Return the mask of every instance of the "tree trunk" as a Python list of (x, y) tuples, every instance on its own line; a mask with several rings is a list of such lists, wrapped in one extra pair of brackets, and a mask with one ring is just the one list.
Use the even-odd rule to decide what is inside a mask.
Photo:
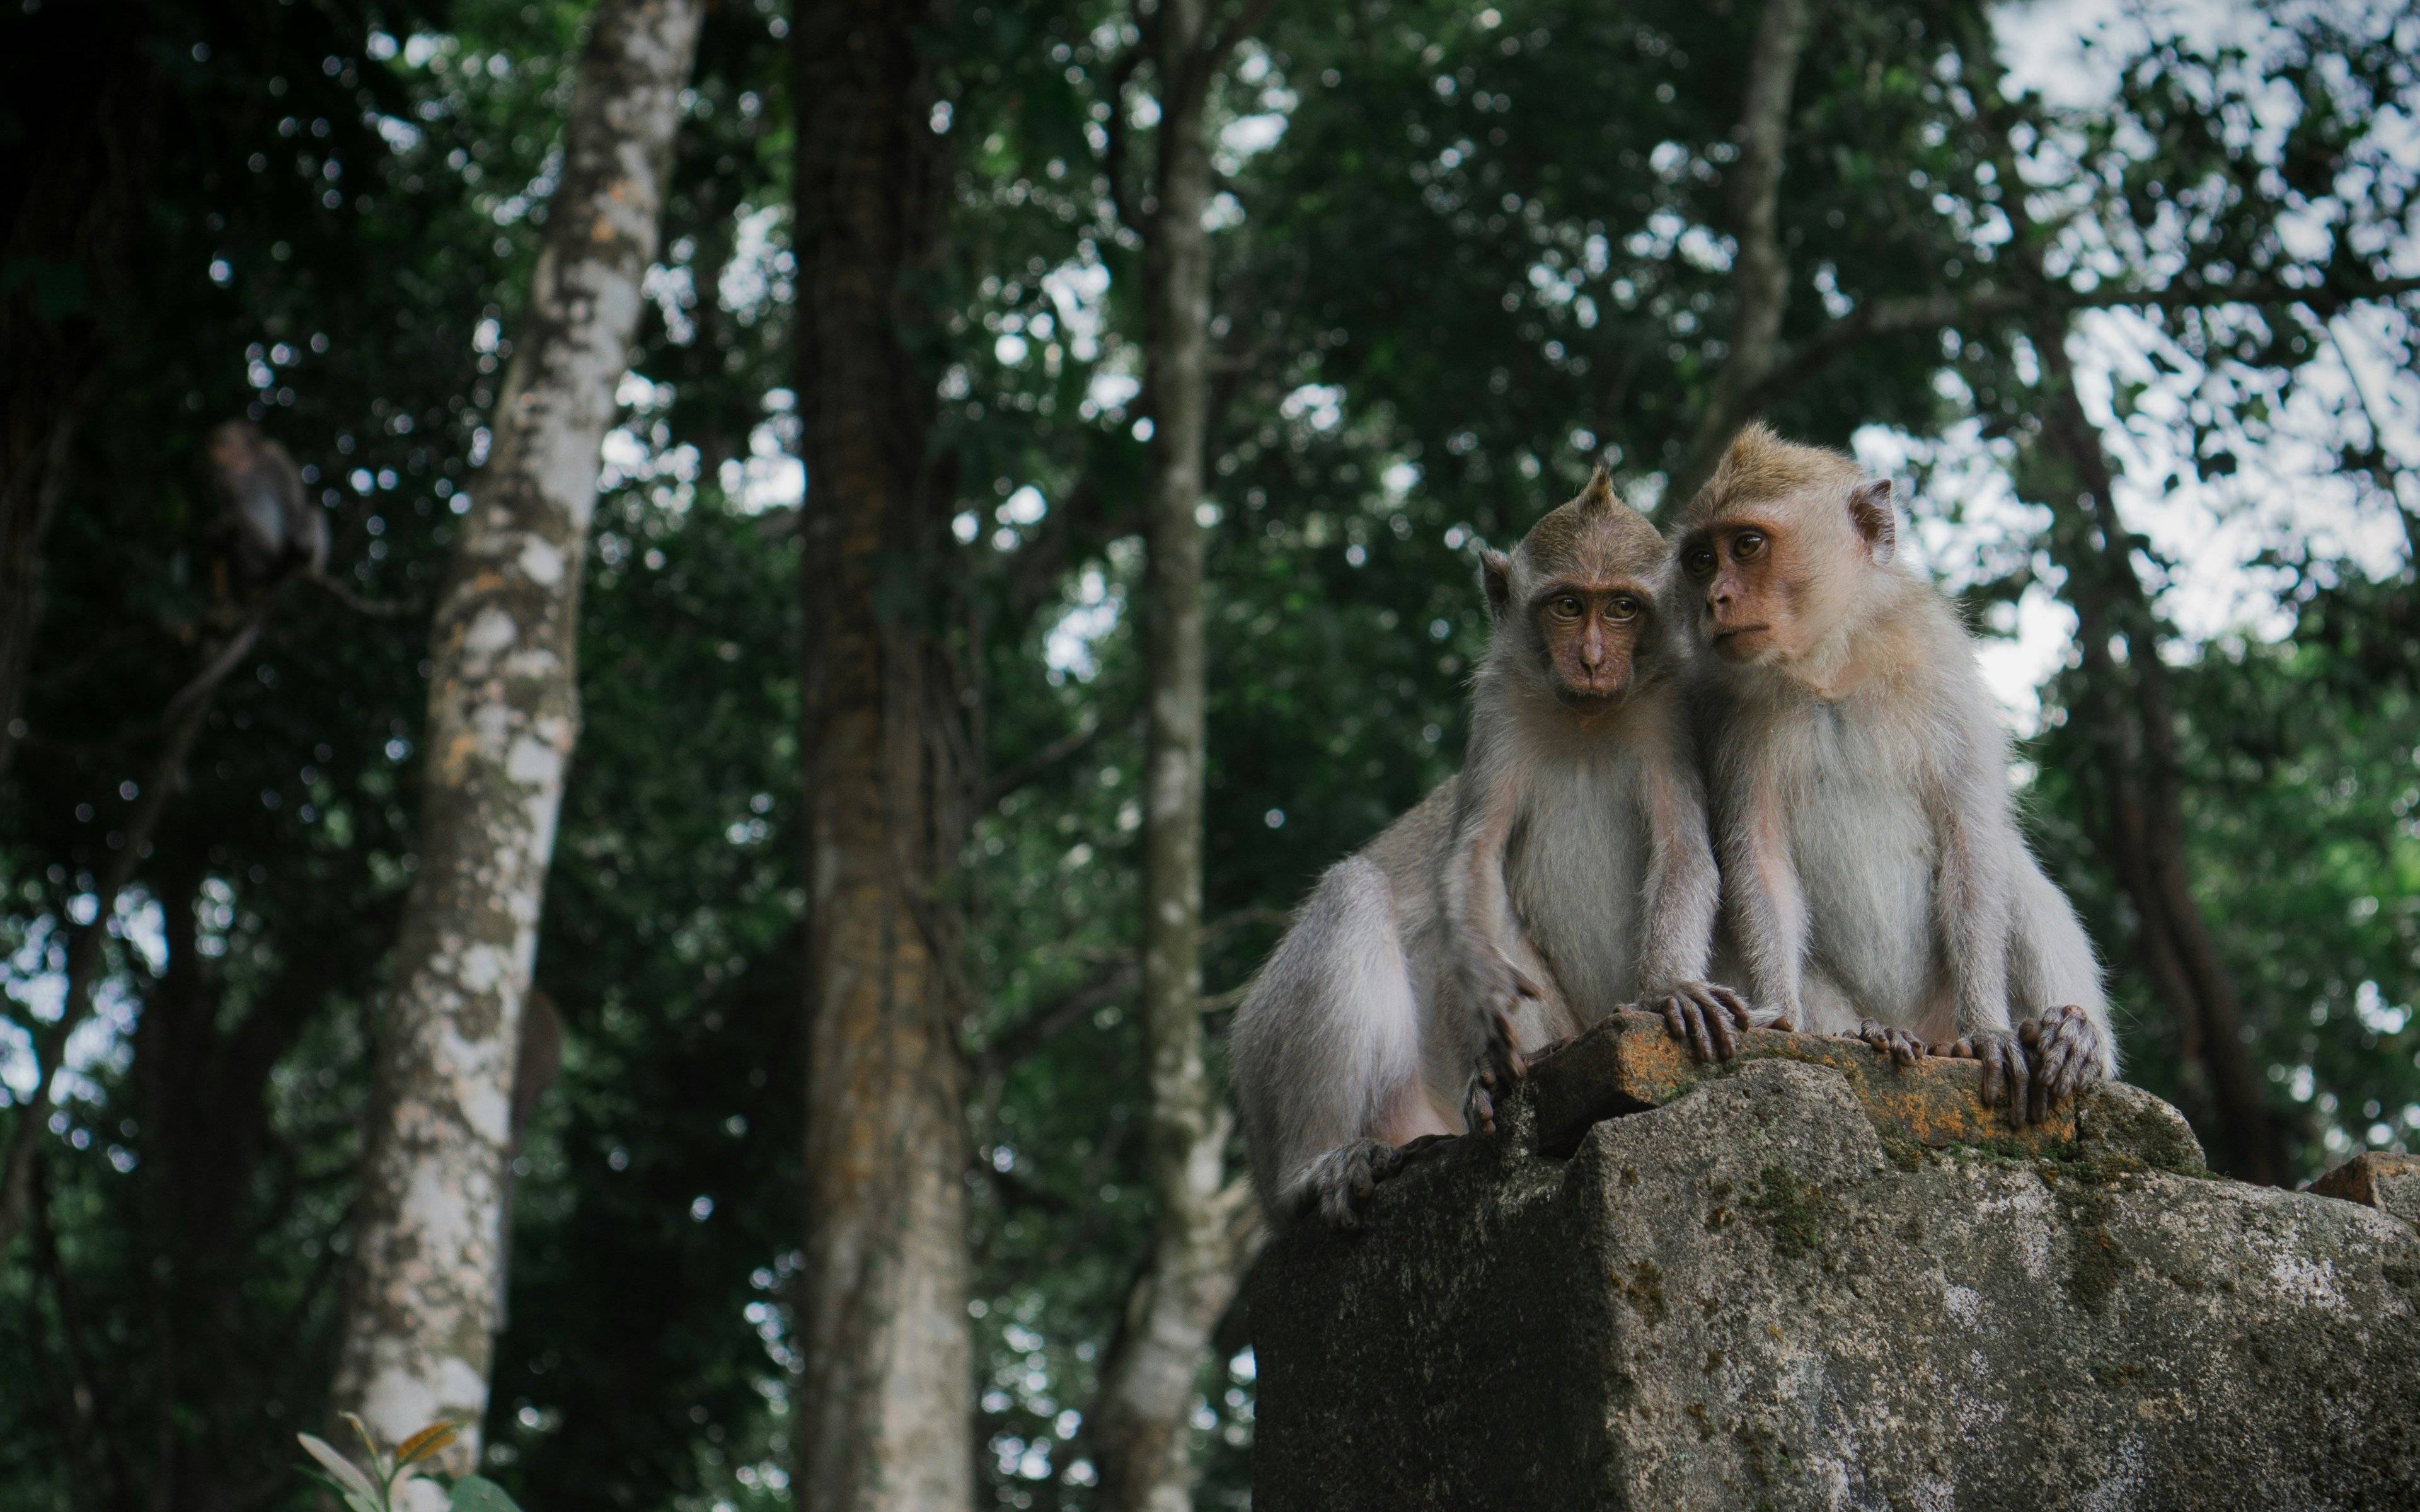
[(2093, 843), (2135, 910), (2137, 959), (2179, 1029), (2183, 1050), (2203, 1071), (2217, 1123), (2214, 1155), (2217, 1167), (2242, 1180), (2283, 1186), (2292, 1179), (2284, 1135), (2246, 1044), (2243, 1006), (2204, 914), (2190, 891), (2182, 764), (2157, 613), (2133, 561), (2133, 539), (2118, 514), (2106, 452), (2076, 393), (2066, 343), (2070, 316), (2052, 300), (2056, 288), (2044, 262), (2048, 233), (2033, 218), (2009, 135), (2018, 117), (1986, 70), (1993, 54), (1978, 28), (1971, 39), (1970, 82), (1993, 143), (2012, 235), (2006, 255), (2023, 285), (2040, 295), (2026, 328), (2042, 372), (2034, 405), (2047, 477), (2036, 491), (2053, 513), (2049, 553), (2065, 573), (2064, 596), (2076, 612), (2085, 697), (2080, 702), (2102, 814)]
[(0, 779), (4, 779), (25, 730), (22, 717), (39, 613), (41, 547), (61, 498), (76, 434), (100, 384), (107, 347), (104, 312), (124, 296), (127, 264), (140, 228), (156, 158), (164, 85), (155, 70), (149, 39), (125, 37), (128, 19), (101, 7), (45, 7), (11, 19), (11, 45), (43, 60), (50, 83), (39, 107), (14, 112), (14, 125), (23, 132), (8, 149), (19, 171), (0, 177), (0, 267), (23, 276), (0, 283)]
[(806, 630), (804, 741), (809, 872), (804, 1251), (796, 1293), (795, 1495), (799, 1512), (966, 1512), (973, 1499), (972, 1344), (967, 1311), (966, 1137), (953, 958), (958, 934), (947, 895), (970, 810), (960, 686), (942, 654), (950, 493), (929, 450), (935, 384), (912, 356), (931, 323), (915, 292), (939, 250), (947, 190), (945, 138), (931, 128), (934, 83), (917, 40), (946, 23), (943, 4), (834, 0), (799, 8), (795, 40), (800, 413), (810, 489), (802, 510)]
[(1149, 702), (1146, 735), (1142, 1004), (1151, 1093), (1151, 1166), (1158, 1209), (1152, 1248), (1106, 1358), (1090, 1431), (1105, 1505), (1116, 1512), (1186, 1512), (1193, 1476), (1186, 1443), (1197, 1373), (1211, 1335), (1231, 1301), (1257, 1243), (1256, 1213), (1244, 1180), (1223, 1170), (1233, 1118), (1204, 1062), (1200, 1006), (1205, 717), (1202, 500), (1209, 405), (1210, 246), (1203, 222), (1213, 182), (1204, 119), (1209, 83), (1224, 58), (1205, 47), (1205, 0), (1163, 0), (1152, 31), (1162, 96), (1154, 191), (1144, 233), (1146, 392), (1153, 410), (1152, 479), (1146, 523), (1144, 648)]
[(430, 686), (416, 876), (405, 907), (378, 1048), (378, 1093), (355, 1226), (337, 1396), (383, 1439), (398, 1440), (435, 1419), (471, 1424), (441, 1467), (456, 1474), (474, 1467), (487, 1397), (514, 1060), (563, 788), (578, 722), (575, 656), (579, 591), (601, 454), (641, 311), (640, 280), (657, 250), (666, 164), (704, 10), (703, 0), (603, 0), (580, 66), (566, 129), (564, 171), (537, 262), (528, 317), (494, 417), (491, 455), (473, 486), (432, 628)]
[[(2031, 322), (2043, 374), (2042, 440), (2069, 468), (2070, 488), (2052, 490), (2051, 556), (2067, 573), (2066, 594), (2078, 615), (2087, 737), (2096, 755), (2103, 819), (2094, 841), (2135, 909), (2138, 955), (2150, 981), (2178, 1024), (2184, 1051), (2203, 1071), (2217, 1119), (2216, 1165), (2240, 1180), (2287, 1185), (2293, 1175), (2280, 1127), (2246, 1043), (2243, 1007), (2205, 917), (2190, 892), (2180, 755), (2157, 619), (2132, 559), (2132, 538), (2115, 510), (2113, 482), (2100, 438), (2074, 393), (2064, 316), (2047, 312)], [(2113, 639), (2126, 647), (2122, 667), (2112, 650)]]
[(1711, 389), (1680, 468), (1675, 471), (1665, 500), (1674, 509), (1685, 503), (1712, 474), (1732, 435), (1746, 419), (1749, 398), (1775, 364), (1789, 290), (1789, 268), (1780, 239), (1778, 200), (1797, 68), (1812, 20), (1809, 0), (1767, 0), (1749, 63), (1737, 137), (1739, 152), (1729, 186), (1735, 246), (1733, 282), (1737, 307), (1729, 354)]

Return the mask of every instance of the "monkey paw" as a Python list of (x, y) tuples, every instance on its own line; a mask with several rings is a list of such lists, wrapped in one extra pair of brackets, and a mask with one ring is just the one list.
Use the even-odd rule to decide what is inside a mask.
[(1751, 1011), (1745, 1000), (1730, 988), (1694, 980), (1676, 987), (1656, 1005), (1652, 998), (1647, 1006), (1650, 1011), (1660, 1011), (1672, 1037), (1689, 1048), (1694, 1058), (1700, 1063), (1727, 1060), (1737, 1055), (1736, 1034), (1753, 1026)]
[(2103, 1051), (2098, 1027), (2079, 1006), (2070, 1005), (2044, 1015), (2021, 1021), (2015, 1029), (2027, 1052), (2033, 1067), (2030, 1116), (2037, 1123), (2046, 1118), (2052, 1105), (2071, 1098), (2103, 1074)]
[(2020, 1033), (2010, 1030), (1978, 1030), (1963, 1036), (1937, 1052), (1945, 1057), (1978, 1060), (1983, 1065), (1979, 1099), (1988, 1107), (2005, 1107), (2011, 1126), (2023, 1129), (2034, 1116), (2034, 1062)]
[(1896, 1068), (1911, 1067), (1931, 1053), (1931, 1047), (1924, 1041), (1906, 1030), (1869, 1018), (1861, 1022), (1856, 1036)]
[(1375, 1187), (1401, 1170), (1404, 1154), (1395, 1147), (1377, 1139), (1359, 1139), (1335, 1149), (1320, 1158), (1307, 1174), (1299, 1203), (1302, 1212), (1315, 1215), (1329, 1227), (1347, 1232), (1359, 1228)]

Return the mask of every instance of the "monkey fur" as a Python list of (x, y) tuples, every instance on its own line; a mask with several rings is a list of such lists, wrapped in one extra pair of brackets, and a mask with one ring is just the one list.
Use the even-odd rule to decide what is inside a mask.
[(1667, 625), (1668, 553), (1652, 524), (1615, 498), (1602, 468), (1582, 494), (1545, 516), (1511, 553), (1481, 551), (1481, 577), (1495, 630), (1476, 681), (1466, 765), (1362, 850), (1326, 872), (1249, 990), (1233, 1028), (1233, 1078), (1262, 1202), (1280, 1227), (1308, 1213), (1338, 1227), (1356, 1227), (1372, 1188), (1402, 1166), (1405, 1146), (1425, 1137), (1492, 1129), (1493, 1097), (1525, 1070), (1524, 1054), (1577, 1032), (1621, 1005), (1647, 998), (1700, 1057), (1728, 1056), (1749, 1013), (1737, 995), (1704, 981), (1721, 891), (1681, 701), (1682, 627)]
[(205, 440), (205, 459), (221, 509), (212, 532), (222, 539), (238, 589), (247, 597), (256, 596), (296, 573), (310, 574), (324, 570), (329, 544), (325, 515), (308, 500), (301, 474), (287, 451), (246, 420), (231, 420), (213, 427)]
[(1891, 487), (1838, 453), (1785, 442), (1759, 424), (1741, 433), (1678, 523), (1680, 596), (1699, 647), (1696, 694), (1715, 842), (1723, 872), (1727, 980), (1744, 980), (1751, 1001), (1816, 1032), (1858, 1035), (1902, 1065), (1929, 1053), (1980, 1059), (1984, 1098), (2021, 1126), (2118, 1067), (2099, 964), (2071, 904), (2038, 866), (2017, 826), (2007, 781), (2008, 747), (1966, 631), (1950, 604), (1898, 557)]

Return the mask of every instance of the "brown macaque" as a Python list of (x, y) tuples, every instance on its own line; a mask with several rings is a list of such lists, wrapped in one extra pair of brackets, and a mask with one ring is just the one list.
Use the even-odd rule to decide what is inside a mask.
[(1601, 468), (1583, 494), (1546, 515), (1511, 553), (1481, 551), (1481, 576), (1495, 631), (1476, 680), (1466, 766), (1364, 849), (1326, 872), (1249, 990), (1233, 1030), (1234, 1079), (1262, 1201), (1280, 1226), (1310, 1212), (1337, 1227), (1357, 1227), (1373, 1187), (1403, 1166), (1405, 1147), (1426, 1137), (1492, 1128), (1495, 1096), (1525, 1070), (1525, 1054), (1577, 1032), (1616, 1008), (1645, 998), (1701, 1058), (1728, 1056), (1749, 1017), (1745, 1002), (1705, 980), (1720, 892), (1699, 777), (1681, 709), (1682, 628), (1667, 623), (1668, 551), (1651, 523), (1615, 498)]
[(2118, 1068), (2099, 966), (2071, 903), (2036, 863), (2016, 825), (2008, 782), (2008, 743), (1978, 671), (1972, 641), (1950, 604), (1897, 556), (1892, 487), (1836, 452), (1785, 442), (1759, 424), (1742, 432), (1678, 523), (1682, 589), (1701, 650), (1699, 714), (1725, 900), (1724, 930), (1753, 1000), (1816, 1032), (1857, 1035), (1902, 1066), (1928, 1053), (1980, 1059), (1984, 1098), (2020, 1126)]
[(288, 453), (247, 420), (231, 420), (213, 427), (205, 440), (205, 458), (221, 508), (212, 532), (223, 539), (238, 590), (244, 597), (255, 597), (297, 573), (314, 574), (324, 570), (329, 542), (325, 515), (308, 499), (301, 474)]

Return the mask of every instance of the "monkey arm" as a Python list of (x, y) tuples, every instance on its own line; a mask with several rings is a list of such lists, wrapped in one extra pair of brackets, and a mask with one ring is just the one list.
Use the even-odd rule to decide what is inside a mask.
[(1639, 976), (1643, 993), (1650, 998), (1706, 979), (1721, 897), (1721, 882), (1710, 838), (1703, 786), (1693, 768), (1662, 750), (1647, 764), (1637, 795), (1649, 843), (1645, 934), (1639, 956)]
[(2009, 862), (2015, 837), (1978, 814), (1995, 815), (2006, 800), (2003, 795), (1958, 791), (1956, 777), (1941, 780), (1928, 795), (1936, 847), (1933, 898), (1934, 922), (1951, 990), (1957, 1036), (2011, 1027), (2008, 965), (2012, 916)]
[(1749, 980), (1749, 995), (1759, 1008), (1776, 1012), (1801, 1027), (1814, 1028), (1803, 1011), (1802, 983), (1808, 923), (1804, 895), (1790, 847), (1778, 780), (1771, 770), (1744, 773), (1723, 841), (1723, 900), (1730, 914), (1737, 946)]
[(1513, 1015), (1522, 997), (1542, 998), (1544, 991), (1515, 965), (1510, 944), (1517, 926), (1505, 873), (1507, 854), (1521, 807), (1521, 792), (1507, 767), (1494, 761), (1486, 745), (1474, 740), (1471, 759), (1462, 778), (1449, 847), (1439, 871), (1440, 902), (1453, 979), (1466, 1011), (1476, 1018), (1481, 1042), (1480, 1063), (1506, 1085), (1525, 1072), (1513, 1032)]

